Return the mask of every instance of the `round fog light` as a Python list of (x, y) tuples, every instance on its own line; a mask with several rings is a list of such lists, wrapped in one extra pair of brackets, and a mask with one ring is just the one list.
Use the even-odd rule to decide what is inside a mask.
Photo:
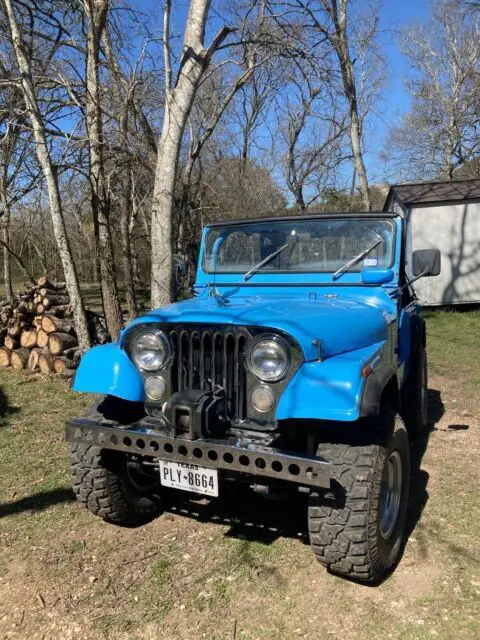
[(275, 398), (273, 392), (267, 387), (257, 387), (252, 393), (251, 397), (253, 406), (258, 412), (268, 412), (274, 407), (275, 403)]
[(145, 382), (145, 391), (149, 399), (156, 401), (159, 401), (163, 399), (166, 393), (167, 387), (165, 381), (160, 377), (148, 377)]

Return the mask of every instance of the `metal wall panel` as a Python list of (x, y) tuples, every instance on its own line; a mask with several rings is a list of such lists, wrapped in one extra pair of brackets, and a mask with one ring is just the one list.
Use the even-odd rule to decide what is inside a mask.
[(425, 305), (442, 305), (480, 302), (480, 202), (465, 202), (453, 204), (441, 204), (425, 206), (414, 205), (409, 213), (407, 235), (407, 256), (411, 256), (411, 250), (433, 248), (439, 248), (442, 256), (442, 270), (440, 276), (421, 279), (413, 285), (421, 303)]

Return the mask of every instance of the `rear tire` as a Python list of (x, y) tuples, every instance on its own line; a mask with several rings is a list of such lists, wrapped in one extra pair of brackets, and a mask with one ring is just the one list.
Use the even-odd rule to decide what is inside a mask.
[(332, 464), (333, 488), (332, 494), (311, 496), (308, 511), (308, 520), (311, 546), (319, 562), (332, 572), (365, 583), (374, 584), (380, 582), (394, 567), (402, 552), (408, 497), (410, 466), (408, 434), (400, 417), (389, 410), (385, 410), (372, 426), (378, 429), (379, 437), (371, 444), (349, 444), (321, 443), (316, 453)]
[(412, 438), (420, 436), (426, 432), (428, 425), (428, 364), (426, 351), (424, 345), (419, 345), (412, 357), (411, 368), (402, 389), (401, 397), (402, 417), (408, 432)]

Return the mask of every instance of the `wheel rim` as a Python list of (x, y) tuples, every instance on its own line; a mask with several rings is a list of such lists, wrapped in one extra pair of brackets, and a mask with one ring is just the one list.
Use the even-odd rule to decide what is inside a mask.
[(395, 528), (397, 522), (400, 506), (402, 491), (402, 464), (400, 455), (396, 450), (390, 454), (385, 468), (382, 481), (380, 499), (380, 533), (384, 539), (388, 539), (392, 534)]

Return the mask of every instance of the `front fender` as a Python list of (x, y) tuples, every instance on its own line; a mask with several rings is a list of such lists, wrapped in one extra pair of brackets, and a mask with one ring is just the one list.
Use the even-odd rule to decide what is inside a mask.
[(145, 401), (144, 388), (141, 376), (125, 352), (119, 347), (118, 342), (95, 347), (86, 352), (81, 361), (75, 376), (73, 390), (78, 392), (111, 395), (130, 401)]
[(290, 419), (316, 419), (342, 421), (355, 421), (360, 417), (363, 391), (365, 384), (365, 380), (362, 376), (362, 369), (378, 355), (384, 343), (380, 342), (366, 347), (329, 358), (323, 361), (307, 362), (299, 369), (282, 394), (276, 413), (277, 420)]

